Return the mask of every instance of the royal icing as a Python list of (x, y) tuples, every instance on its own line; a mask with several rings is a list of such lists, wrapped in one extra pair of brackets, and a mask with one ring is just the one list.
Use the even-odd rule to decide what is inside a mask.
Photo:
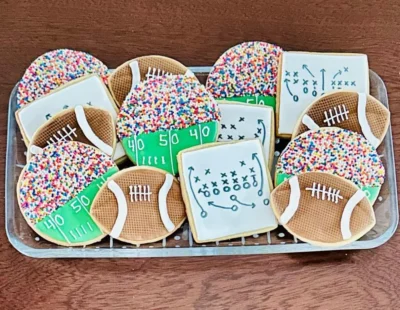
[(258, 138), (262, 144), (264, 149), (264, 153), (267, 159), (267, 164), (269, 168), (272, 163), (270, 160), (270, 155), (274, 148), (274, 112), (271, 107), (224, 102), (218, 105), (221, 112), (220, 130), (218, 136), (218, 141), (227, 142), (239, 140)]
[(261, 143), (254, 139), (235, 143), (224, 143), (192, 151), (188, 150), (181, 153), (180, 164), (180, 174), (187, 197), (192, 220), (191, 225), (195, 232), (197, 240), (201, 242), (228, 238), (234, 236), (242, 236), (257, 231), (264, 232), (276, 228), (277, 222), (270, 206), (270, 187), (267, 167), (266, 167)]
[(341, 221), (341, 231), (343, 238), (343, 240), (347, 240), (351, 238), (352, 234), (350, 228), (350, 224), (351, 218), (353, 211), (358, 204), (360, 203), (360, 201), (366, 197), (364, 191), (360, 190), (358, 190), (355, 195), (354, 195), (350, 198), (346, 204), (342, 214)]
[(129, 94), (122, 105), (117, 120), (117, 133), (130, 159), (136, 164), (154, 166), (165, 170), (173, 174), (177, 174), (177, 166), (176, 157), (177, 153), (185, 148), (216, 141), (218, 126), (217, 122), (220, 118), (218, 107), (215, 101), (200, 83), (193, 77), (188, 77), (180, 75), (152, 78), (138, 84), (134, 91)]
[(229, 98), (229, 100), (236, 100), (249, 103), (269, 105), (275, 107), (275, 101), (277, 77), (279, 63), (279, 59), (282, 49), (275, 45), (263, 42), (245, 42), (232, 47), (221, 56), (214, 65), (207, 79), (207, 88), (215, 98)]
[(109, 181), (107, 185), (108, 189), (112, 192), (115, 197), (117, 201), (118, 210), (117, 217), (114, 224), (112, 229), (109, 234), (110, 236), (114, 238), (118, 238), (120, 235), (122, 231), (125, 224), (128, 213), (127, 200), (126, 202), (125, 196), (123, 191), (115, 181), (111, 180), (112, 181)]
[(367, 56), (359, 54), (335, 54), (313, 53), (283, 52), (281, 61), (282, 65), (279, 84), (279, 111), (278, 135), (291, 135), (299, 118), (304, 111), (313, 101), (329, 91), (335, 90), (346, 89), (369, 93), (369, 73)]
[(70, 244), (85, 242), (102, 235), (101, 231), (93, 221), (89, 214), (91, 204), (97, 192), (106, 179), (118, 170), (111, 158), (94, 148), (80, 142), (60, 142), (46, 147), (41, 154), (33, 156), (22, 173), (19, 185), (19, 201), (21, 209), (25, 217), (35, 228), (53, 239)]
[(99, 60), (91, 55), (84, 52), (65, 49), (58, 49), (46, 53), (38, 57), (26, 70), (18, 86), (17, 99), (17, 106), (20, 108), (34, 101), (47, 94), (51, 91), (71, 81), (86, 75), (95, 73), (102, 77), (103, 81), (106, 82), (108, 72), (108, 68)]

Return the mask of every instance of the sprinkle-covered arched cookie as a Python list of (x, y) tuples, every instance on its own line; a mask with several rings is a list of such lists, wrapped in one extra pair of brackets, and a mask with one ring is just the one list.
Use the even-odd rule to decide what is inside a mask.
[(106, 179), (118, 170), (111, 158), (94, 147), (78, 142), (72, 141), (52, 144), (43, 149), (31, 158), (22, 172), (18, 184), (18, 199), (21, 211), (32, 228), (47, 240), (63, 245), (77, 245), (88, 244), (99, 240), (105, 235), (93, 221), (89, 214), (91, 204), (97, 192)]
[(218, 124), (220, 117), (217, 103), (195, 77), (177, 75), (152, 78), (138, 84), (133, 91), (129, 94), (121, 107), (117, 120), (117, 133), (130, 159), (136, 164), (154, 166), (175, 174), (177, 173), (176, 154), (185, 148), (215, 141), (217, 136)]
[(276, 170), (276, 185), (278, 185), (291, 176), (313, 171), (319, 171), (334, 174), (345, 178), (351, 181), (364, 190), (371, 202), (375, 200), (384, 181), (385, 171), (383, 164), (378, 155), (374, 147), (360, 134), (348, 130), (336, 128), (322, 128), (317, 130), (305, 132), (291, 141), (283, 152), (278, 160)]
[(26, 70), (18, 86), (17, 99), (17, 106), (20, 108), (41, 97), (47, 94), (51, 91), (71, 81), (89, 74), (96, 73), (102, 77), (105, 82), (109, 70), (100, 60), (87, 53), (68, 49), (58, 49), (46, 53), (38, 57)]
[(236, 45), (225, 52), (217, 61), (214, 65), (208, 77), (207, 84), (207, 88), (214, 97), (220, 99), (226, 98), (239, 101), (256, 104), (263, 104), (275, 107), (276, 86), (279, 63), (279, 59), (282, 49), (275, 45), (263, 42), (255, 42), (247, 42)]

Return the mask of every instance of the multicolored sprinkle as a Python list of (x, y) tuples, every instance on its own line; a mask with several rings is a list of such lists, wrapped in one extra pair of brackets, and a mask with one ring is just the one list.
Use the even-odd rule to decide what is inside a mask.
[(179, 75), (150, 78), (140, 83), (136, 87), (126, 98), (121, 107), (120, 112), (117, 118), (117, 135), (121, 139), (135, 135), (152, 132), (186, 128), (196, 124), (220, 120), (220, 115), (217, 103), (214, 99), (198, 81), (195, 77), (191, 77)]
[(222, 98), (251, 95), (276, 96), (277, 75), (279, 66), (279, 58), (282, 52), (281, 48), (275, 45), (263, 42), (245, 42), (229, 49), (218, 59), (208, 77), (206, 89), (216, 98)]
[(41, 97), (47, 94), (51, 91), (73, 80), (89, 74), (96, 73), (100, 75), (106, 83), (108, 68), (99, 60), (88, 53), (66, 49), (58, 49), (46, 53), (38, 57), (27, 69), (18, 85), (17, 100), (17, 107), (20, 108)]
[(296, 175), (307, 172), (314, 171), (318, 171), (330, 173), (346, 178), (359, 186), (379, 186), (383, 184), (385, 175), (385, 169), (375, 149), (362, 135), (348, 130), (335, 128), (326, 128), (313, 131), (309, 131), (297, 137), (290, 142), (279, 158), (276, 169), (277, 173), (284, 173), (290, 175)]
[(82, 143), (72, 141), (70, 142), (60, 142), (56, 144), (52, 144), (43, 149), (43, 154), (33, 156), (22, 173), (19, 186), (19, 198), (20, 206), (25, 216), (32, 224), (36, 224), (48, 215), (64, 205), (76, 196), (80, 192), (91, 184), (91, 182), (98, 178), (107, 172), (107, 170), (115, 166), (111, 158), (97, 149)]

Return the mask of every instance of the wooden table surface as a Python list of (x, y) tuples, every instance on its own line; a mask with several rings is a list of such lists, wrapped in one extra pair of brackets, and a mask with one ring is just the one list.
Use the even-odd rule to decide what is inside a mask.
[[(7, 107), (10, 91), (33, 59), (48, 50), (65, 47), (87, 51), (98, 57), (112, 68), (134, 57), (150, 54), (159, 54), (175, 58), (189, 66), (210, 65), (228, 48), (243, 41), (258, 40), (275, 43), (288, 50), (354, 52), (367, 53), (371, 67), (385, 80), (388, 89), (396, 153), (400, 152), (400, 74), (399, 70), (400, 2), (376, 0), (330, 1), (321, 0), (287, 1), (279, 6), (277, 1), (125, 1), (53, 1), (11, 1), (0, 1), (0, 151), (0, 174), (4, 175), (6, 143)], [(140, 309), (144, 308), (249, 309), (315, 309), (399, 309), (400, 271), (400, 234), (396, 233), (391, 240), (377, 249), (361, 251), (279, 255), (154, 259), (31, 259), (17, 252), (8, 242), (4, 228), (4, 208), (0, 208), (0, 309)], [(4, 206), (4, 182), (1, 178), (0, 199)]]

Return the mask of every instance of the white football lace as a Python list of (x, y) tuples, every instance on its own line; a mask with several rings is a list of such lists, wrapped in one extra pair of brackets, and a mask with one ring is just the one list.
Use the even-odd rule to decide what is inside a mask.
[[(324, 111), (325, 118), (323, 123), (327, 123), (327, 127), (335, 124), (335, 122), (340, 123), (345, 120), (348, 120), (348, 116), (349, 112), (344, 104), (336, 106), (335, 106), (332, 112), (332, 108), (327, 111)], [(328, 112), (329, 112), (329, 115), (328, 116)]]
[(339, 199), (343, 199), (343, 198), (340, 194), (340, 190), (337, 190), (330, 187), (327, 190), (325, 185), (323, 185), (321, 190), (321, 185), (322, 184), (313, 182), (313, 184), (312, 188), (306, 188), (307, 191), (311, 191), (311, 196), (314, 197), (316, 196), (317, 199), (319, 199), (331, 201), (337, 204), (339, 201)]
[(129, 187), (130, 191), (129, 192), (130, 196), (130, 200), (131, 202), (144, 201), (150, 201), (150, 196), (151, 198), (152, 193), (150, 190), (150, 186), (148, 185), (130, 185)]
[(165, 71), (158, 68), (155, 68), (149, 67), (146, 76), (147, 79), (162, 76), (171, 76), (174, 74)]
[(76, 128), (71, 128), (71, 126), (69, 124), (65, 127), (64, 127), (51, 137), (50, 138), (47, 142), (48, 145), (53, 144), (60, 141), (67, 141), (67, 139), (72, 140), (75, 138), (73, 137), (77, 137), (76, 130)]

